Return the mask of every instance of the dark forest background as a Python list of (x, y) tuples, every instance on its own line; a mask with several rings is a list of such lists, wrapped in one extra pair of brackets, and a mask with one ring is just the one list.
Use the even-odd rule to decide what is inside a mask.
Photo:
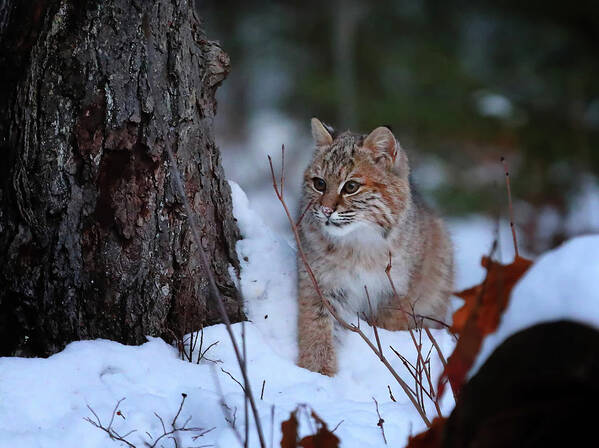
[(219, 41), (231, 57), (232, 72), (218, 94), (217, 135), (228, 176), (241, 184), (261, 211), (277, 223), (278, 208), (263, 204), (271, 198), (265, 153), (278, 154), (281, 143), (286, 143), (289, 169), (297, 181), (289, 186), (296, 195), (299, 176), (309, 157), (308, 119), (314, 115), (341, 129), (350, 128), (366, 132), (382, 124), (389, 124), (410, 155), (421, 190), (444, 213), (454, 217), (474, 213), (495, 216), (507, 209), (500, 156), (505, 156), (510, 165), (518, 225), (524, 230), (528, 249), (537, 252), (561, 242), (567, 236), (596, 230), (599, 224), (596, 174), (599, 170), (599, 2), (589, 0), (572, 2), (542, 1), (386, 0), (373, 2), (353, 0), (286, 2), (237, 2), (229, 0), (197, 0), (208, 34)]

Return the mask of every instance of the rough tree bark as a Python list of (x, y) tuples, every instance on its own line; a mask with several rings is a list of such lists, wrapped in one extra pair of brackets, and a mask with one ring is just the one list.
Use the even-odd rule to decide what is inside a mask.
[(71, 340), (103, 337), (131, 344), (143, 343), (146, 334), (171, 338), (221, 319), (209, 296), (206, 275), (201, 268), (181, 200), (172, 184), (166, 147), (172, 149), (186, 186), (186, 193), (201, 226), (202, 242), (232, 321), (243, 319), (240, 297), (231, 278), (240, 268), (234, 247), (239, 234), (231, 212), (230, 189), (225, 179), (211, 131), (215, 108), (215, 91), (229, 70), (229, 59), (216, 43), (207, 40), (190, 0), (105, 0), (101, 2), (82, 0), (0, 0), (0, 151), (4, 159), (0, 171), (0, 355), (48, 355), (61, 349)]

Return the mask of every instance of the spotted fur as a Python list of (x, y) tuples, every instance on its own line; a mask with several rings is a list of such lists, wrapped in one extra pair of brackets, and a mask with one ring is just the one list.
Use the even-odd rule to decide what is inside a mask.
[[(312, 119), (312, 131), (316, 146), (313, 158), (304, 175), (302, 210), (308, 208), (299, 229), (302, 245), (322, 291), (345, 320), (354, 320), (363, 314), (375, 320), (378, 326), (392, 330), (406, 329), (415, 323), (402, 309), (427, 317), (423, 321), (424, 325), (436, 327), (435, 320), (444, 322), (453, 285), (453, 260), (451, 243), (442, 223), (419, 199), (409, 182), (409, 167), (407, 157), (388, 127), (379, 127), (366, 136), (347, 131), (336, 135), (316, 119)], [(318, 297), (301, 260), (299, 260), (299, 317), (298, 322), (299, 366), (332, 376), (337, 370), (334, 334), (335, 322)], [(400, 298), (394, 297), (385, 271), (390, 255), (392, 260), (391, 276)], [(357, 182), (360, 187), (353, 193), (353, 186), (347, 182)], [(371, 298), (369, 305), (365, 292), (365, 285)]]

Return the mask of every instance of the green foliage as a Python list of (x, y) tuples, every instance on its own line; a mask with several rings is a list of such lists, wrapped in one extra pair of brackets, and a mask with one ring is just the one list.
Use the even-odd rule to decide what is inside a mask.
[[(472, 2), (461, 0), (412, 0), (365, 2), (354, 0), (338, 0), (330, 2), (273, 3), (255, 2), (250, 14), (226, 6), (235, 2), (226, 1), (213, 4), (209, 21), (227, 17), (228, 26), (223, 44), (236, 60), (238, 49), (251, 37), (254, 51), (271, 61), (272, 68), (287, 78), (286, 86), (274, 100), (284, 112), (307, 122), (308, 117), (317, 116), (341, 129), (352, 127), (366, 132), (381, 124), (389, 124), (404, 145), (408, 141), (417, 152), (434, 154), (447, 162), (454, 175), (439, 198), (451, 210), (488, 210), (480, 190), (480, 201), (472, 192), (464, 191), (466, 170), (454, 169), (465, 161), (472, 166), (504, 156), (513, 162), (513, 177), (518, 196), (533, 203), (563, 202), (567, 193), (575, 190), (580, 172), (599, 172), (599, 59), (595, 56), (599, 45), (599, 2), (581, 1), (564, 6), (562, 2), (513, 0)], [(348, 46), (353, 85), (341, 83), (343, 45)], [(355, 104), (355, 122), (339, 122), (344, 110)], [(249, 34), (239, 32), (250, 15), (257, 30)], [(484, 101), (490, 104), (495, 101), (495, 109), (484, 111)], [(337, 33), (341, 26), (346, 39), (341, 44)]]

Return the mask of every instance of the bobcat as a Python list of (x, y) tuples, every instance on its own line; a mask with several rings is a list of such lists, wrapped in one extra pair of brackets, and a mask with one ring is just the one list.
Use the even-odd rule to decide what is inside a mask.
[[(311, 125), (316, 147), (312, 161), (305, 172), (301, 210), (307, 210), (299, 228), (301, 244), (322, 292), (343, 318), (350, 320), (366, 315), (380, 327), (391, 330), (405, 330), (414, 324), (413, 312), (422, 318), (424, 326), (436, 326), (445, 319), (453, 283), (453, 263), (452, 246), (443, 224), (421, 201), (410, 184), (407, 156), (388, 127), (378, 127), (366, 136), (347, 131), (338, 135), (313, 117)], [(299, 342), (299, 366), (331, 376), (338, 370), (334, 336), (335, 321), (318, 296), (302, 261), (298, 258), (299, 296), (298, 336)], [(390, 274), (398, 295), (394, 295), (385, 271), (391, 257), (392, 263)], [(371, 300), (368, 304), (365, 287)]]

